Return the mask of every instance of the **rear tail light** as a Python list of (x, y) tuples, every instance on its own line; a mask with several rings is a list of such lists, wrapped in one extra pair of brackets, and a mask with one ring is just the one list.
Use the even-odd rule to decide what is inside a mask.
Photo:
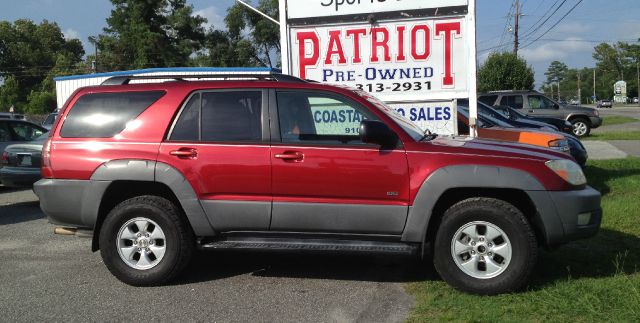
[(50, 136), (45, 142), (43, 146), (42, 154), (41, 159), (41, 174), (43, 178), (52, 178), (53, 176), (53, 172), (51, 166), (51, 143), (52, 139)]
[(5, 153), (4, 151), (0, 160), (0, 165), (8, 165), (9, 161), (9, 153), (5, 151)]

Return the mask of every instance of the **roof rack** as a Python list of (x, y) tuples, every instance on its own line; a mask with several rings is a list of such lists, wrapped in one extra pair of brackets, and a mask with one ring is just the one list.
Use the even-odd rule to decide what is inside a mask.
[(185, 81), (188, 79), (196, 79), (200, 80), (209, 79), (221, 80), (238, 79), (253, 79), (265, 81), (271, 81), (295, 83), (305, 83), (306, 81), (293, 76), (279, 73), (266, 73), (262, 74), (258, 73), (221, 73), (219, 74), (185, 74), (163, 75), (127, 75), (110, 77), (101, 83), (101, 85), (124, 85), (128, 84), (133, 80), (166, 80)]

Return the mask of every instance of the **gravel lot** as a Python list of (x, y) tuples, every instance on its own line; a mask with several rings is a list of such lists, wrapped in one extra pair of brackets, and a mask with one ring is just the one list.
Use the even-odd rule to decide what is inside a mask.
[(207, 252), (198, 254), (192, 263), (173, 285), (149, 288), (136, 288), (122, 284), (111, 275), (103, 264), (99, 254), (90, 252), (90, 239), (53, 235), (53, 229), (39, 209), (36, 196), (29, 190), (9, 190), (0, 186), (0, 311), (3, 321), (123, 321), (140, 320), (187, 321), (328, 322), (391, 322), (404, 320), (412, 304), (412, 299), (404, 291), (402, 283), (430, 278), (410, 259), (366, 256)]

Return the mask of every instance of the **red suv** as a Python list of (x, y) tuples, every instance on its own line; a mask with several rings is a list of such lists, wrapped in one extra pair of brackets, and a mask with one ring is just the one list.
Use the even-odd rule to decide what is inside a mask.
[(485, 295), (512, 291), (524, 286), (533, 270), (539, 246), (550, 247), (597, 233), (601, 219), (600, 194), (588, 186), (580, 167), (565, 154), (534, 146), (450, 137), (440, 138), (425, 133), (381, 102), (362, 91), (310, 82), (273, 73), (263, 74), (216, 76), (204, 81), (202, 76), (167, 76), (145, 83), (132, 76), (113, 77), (100, 86), (78, 89), (66, 103), (43, 149), (42, 179), (34, 185), (42, 208), (59, 233), (93, 232), (93, 251), (99, 250), (107, 267), (119, 280), (132, 285), (163, 284), (177, 275), (186, 265), (195, 249), (246, 249), (402, 253), (433, 257), (435, 267), (444, 280), (461, 290)]

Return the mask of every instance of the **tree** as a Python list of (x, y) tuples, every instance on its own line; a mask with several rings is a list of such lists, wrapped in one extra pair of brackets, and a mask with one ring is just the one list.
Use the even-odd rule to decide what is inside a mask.
[(66, 40), (58, 25), (45, 20), (39, 24), (27, 19), (19, 19), (12, 23), (7, 21), (0, 22), (0, 76), (6, 81), (0, 92), (0, 109), (7, 110), (9, 105), (13, 104), (21, 112), (32, 92), (48, 91), (53, 94), (53, 86), (42, 86), (48, 79), (51, 85), (51, 70), (57, 67), (58, 70), (72, 71), (81, 60), (84, 52), (81, 42), (77, 39)]
[(550, 65), (544, 75), (548, 77), (547, 78), (546, 84), (550, 85), (554, 83), (558, 86), (558, 99), (560, 99), (560, 85), (562, 81), (566, 78), (566, 74), (568, 70), (567, 65), (559, 61), (553, 61)]
[[(229, 33), (232, 42), (239, 43), (242, 39), (246, 39), (253, 49), (244, 51), (249, 55), (254, 55), (250, 57), (262, 66), (275, 67), (280, 65), (279, 59), (281, 50), (280, 45), (280, 33), (279, 26), (271, 21), (240, 4), (238, 2), (229, 8), (225, 20)], [(278, 0), (259, 0), (257, 9), (275, 19), (278, 20), (279, 16), (279, 5)]]
[(159, 0), (155, 1), (139, 0), (111, 0), (114, 6), (103, 34), (99, 36), (97, 42), (100, 53), (100, 68), (104, 70), (117, 70), (158, 67), (186, 66), (192, 54), (201, 49), (205, 39), (205, 34), (203, 24), (207, 20), (200, 16), (193, 16), (193, 7), (186, 4), (186, 0)]
[(478, 70), (478, 91), (482, 92), (502, 90), (529, 90), (533, 89), (534, 83), (534, 72), (532, 68), (528, 66), (525, 60), (510, 52), (505, 52), (501, 53), (492, 53)]
[(261, 66), (262, 64), (257, 57), (254, 46), (247, 39), (239, 39), (233, 38), (227, 31), (216, 30), (212, 28), (207, 34), (205, 44), (205, 52), (198, 55), (192, 65), (201, 66), (230, 67), (250, 67)]

